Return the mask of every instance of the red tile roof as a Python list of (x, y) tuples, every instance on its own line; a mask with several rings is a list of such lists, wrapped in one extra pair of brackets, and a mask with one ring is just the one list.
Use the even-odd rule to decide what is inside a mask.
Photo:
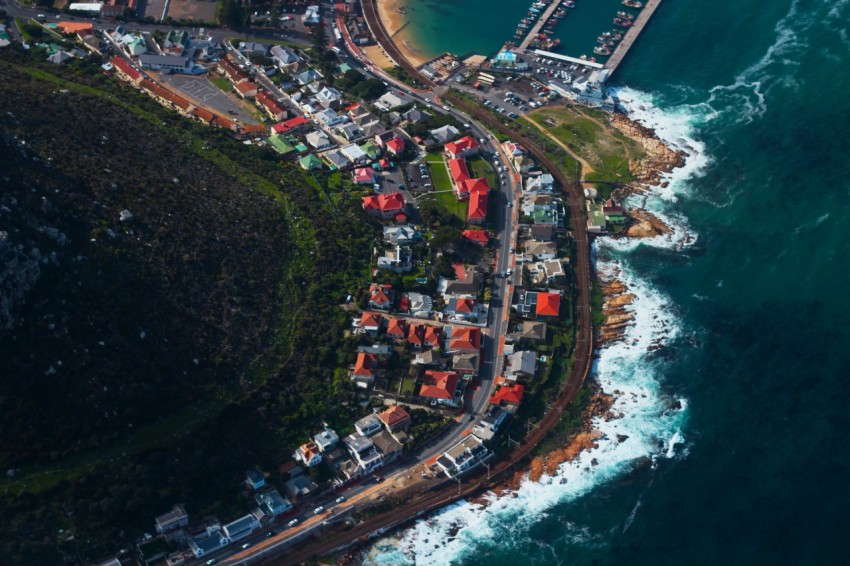
[(452, 265), (456, 279), (462, 280), (466, 280), (467, 272), (465, 266), (461, 263), (456, 263)]
[(439, 347), (442, 336), (442, 330), (440, 327), (425, 325), (424, 342), (434, 347)]
[(524, 391), (524, 386), (521, 384), (515, 384), (511, 386), (503, 386), (488, 400), (492, 404), (500, 405), (503, 403), (517, 405), (521, 403)]
[(364, 312), (361, 317), (359, 322), (359, 326), (364, 327), (375, 327), (380, 328), (383, 317), (379, 315), (367, 312)]
[(247, 124), (241, 126), (239, 130), (241, 134), (246, 135), (264, 135), (266, 129), (265, 125), (261, 124)]
[(466, 298), (458, 298), (456, 301), (456, 312), (467, 313), (472, 313), (475, 303), (474, 299)]
[(260, 91), (256, 97), (256, 101), (275, 116), (285, 113), (285, 109), (280, 106), (266, 91)]
[(465, 180), (470, 178), (465, 159), (453, 159), (449, 160), (449, 171), (455, 184), (458, 184)]
[(486, 245), (489, 241), (489, 237), (486, 231), (482, 230), (475, 230), (467, 229), (462, 232), (462, 236), (467, 239), (481, 245)]
[(215, 118), (215, 114), (204, 108), (196, 107), (189, 113), (192, 115), (210, 124)]
[(537, 295), (536, 314), (539, 316), (559, 316), (560, 308), (560, 295), (553, 293), (545, 293), (539, 292)]
[(454, 372), (442, 372), (431, 370), (426, 370), (420, 390), (419, 396), (438, 399), (453, 400), (458, 382), (458, 375)]
[(404, 338), (407, 333), (407, 322), (403, 319), (389, 319), (386, 334), (392, 336), (399, 338)]
[(64, 21), (60, 21), (56, 26), (65, 34), (72, 34), (81, 31), (88, 30), (92, 30), (94, 24), (81, 22)]
[(243, 80), (236, 84), (235, 87), (238, 91), (244, 95), (249, 92), (257, 90), (257, 84), (252, 81), (248, 80)]
[(391, 431), (402, 426), (410, 422), (410, 416), (404, 408), (396, 405), (391, 407), (384, 411), (378, 414), (378, 416)]
[(481, 193), (486, 194), (490, 191), (490, 187), (485, 178), (476, 178), (474, 179), (468, 179), (461, 182), (460, 185), (461, 192), (470, 193)]
[(487, 193), (473, 192), (470, 196), (468, 211), (468, 221), (482, 221), (486, 218), (488, 205), (487, 201), (488, 201)]
[(394, 138), (386, 142), (386, 148), (392, 153), (397, 155), (403, 151), (405, 147), (405, 141), (401, 138)]
[(374, 172), (371, 167), (362, 167), (355, 170), (354, 175), (354, 179), (355, 183), (375, 183), (375, 177)]
[(456, 156), (466, 151), (473, 150), (478, 148), (478, 142), (473, 138), (469, 136), (465, 136), (456, 141), (448, 143), (444, 146), (446, 151), (453, 156)]
[(411, 344), (415, 346), (421, 346), (424, 344), (425, 326), (420, 324), (415, 324), (410, 326), (408, 330), (407, 341)]
[(388, 305), (391, 303), (391, 299), (389, 295), (386, 291), (386, 289), (391, 289), (391, 286), (387, 285), (386, 286), (374, 283), (370, 287), (369, 292), (370, 294), (369, 301), (377, 305)]
[(405, 206), (405, 201), (402, 193), (396, 192), (397, 193), (384, 194), (362, 197), (363, 208), (367, 210), (378, 210), (382, 212), (390, 212), (403, 210)]
[(452, 329), (451, 337), (449, 346), (451, 350), (464, 350), (473, 351), (480, 349), (481, 339), (481, 332), (479, 328), (470, 327), (454, 326)]
[(271, 128), (272, 132), (277, 134), (286, 133), (303, 126), (309, 125), (309, 121), (303, 116), (298, 116), (273, 125)]
[(374, 370), (376, 363), (376, 358), (374, 354), (360, 352), (357, 357), (353, 374), (356, 376), (371, 377), (374, 375)]
[(140, 78), (141, 74), (134, 68), (130, 64), (120, 57), (117, 56), (112, 58), (112, 65), (116, 68), (122, 73), (127, 76), (132, 80), (136, 80)]

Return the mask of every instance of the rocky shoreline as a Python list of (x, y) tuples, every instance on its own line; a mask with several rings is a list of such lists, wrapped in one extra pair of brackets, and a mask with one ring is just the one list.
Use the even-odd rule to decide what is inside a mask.
[(604, 298), (603, 303), (603, 313), (606, 321), (601, 325), (596, 341), (596, 346), (600, 347), (609, 342), (621, 340), (627, 328), (634, 324), (634, 313), (628, 308), (632, 304), (636, 297), (620, 279), (615, 274), (607, 278), (600, 277), (600, 284)]
[(623, 134), (639, 142), (646, 153), (643, 159), (630, 163), (630, 171), (635, 176), (635, 180), (617, 191), (617, 196), (622, 197), (632, 194), (646, 192), (652, 186), (667, 186), (663, 176), (684, 165), (687, 154), (680, 150), (674, 150), (668, 147), (656, 134), (654, 130), (643, 125), (618, 112), (614, 112), (611, 116), (611, 124)]

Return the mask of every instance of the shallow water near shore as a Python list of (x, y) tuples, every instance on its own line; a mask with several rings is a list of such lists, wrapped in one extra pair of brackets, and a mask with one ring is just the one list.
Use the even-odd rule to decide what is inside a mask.
[[(603, 349), (595, 371), (605, 390), (627, 391), (616, 400), (625, 418), (607, 422), (609, 439), (549, 480), (522, 486), (514, 497), (494, 498), (487, 507), (459, 502), (370, 551), (369, 564), (465, 564), (716, 563), (840, 563), (844, 554), (837, 543), (845, 530), (850, 492), (844, 484), (850, 461), (845, 439), (850, 398), (848, 333), (841, 319), (850, 302), (846, 293), (850, 180), (845, 134), (850, 128), (850, 74), (844, 69), (850, 56), (850, 1), (803, 0), (768, 3), (742, 2), (705, 5), (665, 1), (615, 77), (620, 97), (632, 117), (656, 129), (660, 137), (689, 153), (687, 164), (668, 179), (668, 187), (632, 199), (672, 225), (673, 235), (646, 241), (600, 239), (595, 246), (600, 270), (617, 269), (635, 295), (636, 324), (622, 342)], [(462, 52), (446, 36), (439, 49)], [(663, 348), (647, 352), (645, 345), (663, 337)], [(630, 436), (618, 444), (616, 434)]]

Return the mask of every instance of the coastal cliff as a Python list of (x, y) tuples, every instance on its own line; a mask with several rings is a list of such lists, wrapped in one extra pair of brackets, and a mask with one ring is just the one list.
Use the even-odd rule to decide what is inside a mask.
[(631, 119), (627, 115), (616, 112), (611, 115), (611, 124), (618, 130), (627, 136), (639, 142), (645, 151), (645, 155), (642, 159), (630, 162), (629, 169), (636, 179), (620, 190), (620, 196), (625, 196), (629, 194), (644, 192), (651, 186), (667, 186), (663, 175), (671, 172), (675, 169), (684, 165), (686, 156), (684, 152), (670, 148), (656, 135), (655, 131)]

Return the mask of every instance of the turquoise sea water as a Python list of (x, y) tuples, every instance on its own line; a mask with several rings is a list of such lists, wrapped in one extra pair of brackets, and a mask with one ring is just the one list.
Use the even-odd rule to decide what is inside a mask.
[[(487, 508), (461, 502), (371, 550), (372, 564), (433, 564), (505, 565), (510, 564), (846, 564), (844, 540), (848, 525), (850, 451), (846, 440), (850, 417), (850, 338), (844, 319), (850, 303), (847, 290), (850, 207), (850, 154), (846, 138), (850, 128), (850, 0), (748, 0), (707, 4), (666, 0), (614, 79), (633, 116), (653, 126), (671, 144), (690, 152), (687, 167), (671, 176), (669, 186), (636, 203), (658, 212), (677, 229), (673, 237), (642, 243), (598, 240), (596, 250), (600, 271), (617, 270), (637, 294), (637, 323), (625, 342), (603, 350), (596, 370), (605, 389), (622, 391), (616, 407), (625, 418), (599, 425), (610, 437), (555, 478), (522, 487), (515, 497), (495, 498)], [(471, 23), (483, 8), (490, 30), (468, 25), (468, 34), (430, 36), (436, 50), (491, 52), (502, 43), (501, 24), (513, 30), (515, 2), (422, 3), (437, 14), (444, 9)], [(660, 341), (664, 347), (649, 354), (646, 347)], [(630, 437), (617, 443), (617, 433)]]

